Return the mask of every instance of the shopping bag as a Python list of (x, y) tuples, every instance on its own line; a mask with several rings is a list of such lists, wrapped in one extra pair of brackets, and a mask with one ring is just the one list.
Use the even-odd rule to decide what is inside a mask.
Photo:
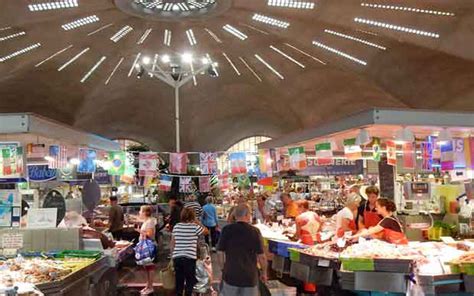
[(157, 252), (157, 249), (155, 244), (152, 240), (146, 239), (144, 240), (140, 240), (134, 249), (135, 253), (135, 257), (137, 265), (139, 265), (143, 266), (153, 264), (153, 262)]
[(159, 276), (160, 279), (163, 284), (163, 288), (167, 290), (174, 290), (176, 286), (176, 284), (175, 273), (173, 265), (173, 261), (171, 260), (168, 265), (168, 266), (161, 270), (160, 269)]

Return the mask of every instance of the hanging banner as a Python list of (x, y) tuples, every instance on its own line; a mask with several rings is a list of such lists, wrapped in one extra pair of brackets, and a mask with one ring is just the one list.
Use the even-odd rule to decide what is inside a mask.
[(372, 159), (377, 162), (379, 162), (381, 159), (381, 142), (380, 138), (374, 137), (372, 139)]
[(403, 155), (403, 168), (408, 169), (414, 169), (415, 167), (415, 151), (414, 144), (412, 143), (405, 143), (402, 145)]
[(453, 140), (454, 166), (455, 169), (466, 168), (466, 163), (464, 145), (464, 139), (458, 139), (460, 138)]
[(292, 148), (288, 148), (290, 164), (290, 169), (295, 170), (301, 170), (305, 169), (307, 165), (306, 162), (306, 156), (304, 147), (296, 147)]
[(159, 161), (158, 158), (158, 154), (153, 152), (140, 152), (139, 155), (139, 176), (142, 177), (156, 177), (158, 173), (158, 165)]
[(195, 191), (193, 190), (194, 186), (192, 182), (192, 178), (190, 177), (179, 177), (179, 191), (182, 193), (191, 193)]
[(248, 175), (246, 174), (242, 174), (237, 176), (238, 186), (241, 189), (249, 189), (250, 187), (250, 179)]
[(20, 178), (23, 176), (24, 170), (24, 164), (23, 157), (24, 159), (23, 147), (19, 147), (19, 143), (15, 142), (9, 143), (0, 143), (0, 179), (7, 178), (9, 179)]
[(392, 166), (396, 166), (397, 165), (396, 146), (396, 145), (394, 141), (388, 141), (386, 142), (387, 156), (387, 164)]
[(422, 169), (424, 170), (431, 171), (433, 167), (432, 168), (433, 160), (433, 144), (430, 142), (423, 142), (422, 144), (421, 142), (422, 160)]
[(80, 173), (94, 173), (96, 169), (96, 161), (97, 155), (96, 150), (90, 149), (85, 149), (81, 148), (80, 150), (79, 148), (79, 158), (80, 162), (76, 170)]
[(315, 145), (315, 153), (317, 158), (332, 158), (333, 156), (332, 146), (330, 142), (323, 142), (325, 143), (320, 143)]
[(173, 177), (168, 175), (160, 175), (159, 188), (162, 191), (167, 191), (165, 192), (171, 191), (172, 185), (172, 183)]
[(126, 158), (126, 154), (127, 153), (119, 151), (121, 152), (110, 152), (108, 157), (111, 162), (111, 166), (109, 170), (108, 171), (110, 175), (115, 176), (120, 176), (124, 174), (125, 172)]
[(231, 165), (231, 170), (232, 174), (243, 174), (247, 173), (246, 160), (246, 153), (244, 152), (234, 152), (229, 155), (229, 157)]
[(200, 166), (201, 174), (216, 174), (218, 170), (217, 159), (218, 156), (217, 153), (200, 153)]
[(464, 152), (465, 156), (466, 168), (473, 169), (474, 169), (474, 137), (464, 138)]
[(441, 157), (441, 170), (445, 171), (448, 170), (453, 170), (454, 168), (454, 153), (453, 144), (452, 140), (447, 142), (440, 145)]
[(331, 164), (322, 166), (318, 164), (317, 160), (311, 159), (307, 159), (308, 167), (304, 170), (298, 173), (298, 175), (307, 176), (314, 176), (318, 175), (323, 176), (356, 175), (360, 175), (364, 173), (363, 168), (363, 160), (357, 160), (335, 159), (331, 159)]
[(210, 177), (206, 176), (204, 177), (200, 177), (199, 180), (199, 191), (203, 193), (212, 191), (211, 190), (210, 181)]
[(269, 151), (270, 158), (270, 162), (271, 164), (269, 169), (268, 172), (272, 172), (271, 173), (273, 176), (273, 172), (277, 172), (278, 171), (277, 166), (277, 160), (276, 153), (276, 149), (272, 148), (270, 148)]
[(221, 190), (225, 190), (229, 189), (229, 174), (225, 173), (227, 174), (222, 174), (218, 176), (219, 186), (219, 187)]
[(170, 173), (183, 174), (187, 174), (188, 156), (186, 153), (170, 153), (170, 165), (169, 167)]
[(260, 171), (262, 173), (267, 173), (265, 172), (271, 171), (271, 160), (270, 151), (267, 149), (259, 149), (259, 160), (258, 158)]
[(290, 165), (289, 156), (282, 153), (278, 150), (276, 150), (276, 157), (277, 161), (276, 165), (278, 173), (279, 172), (286, 171), (290, 170)]
[(360, 146), (355, 144), (356, 142), (356, 138), (352, 138), (350, 139), (346, 139), (343, 141), (344, 147), (344, 153), (346, 158), (350, 160), (354, 160), (361, 159), (362, 157), (362, 150)]
[(50, 147), (49, 145), (49, 150), (48, 165), (50, 169), (63, 169), (68, 165), (67, 148), (66, 146), (60, 145), (51, 145)]
[(44, 144), (37, 144), (29, 143), (31, 144), (27, 144), (27, 158), (38, 158), (43, 159), (46, 155), (46, 145)]

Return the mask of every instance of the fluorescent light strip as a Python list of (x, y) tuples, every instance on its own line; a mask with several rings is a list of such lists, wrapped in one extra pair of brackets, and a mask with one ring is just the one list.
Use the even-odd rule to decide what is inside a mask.
[(35, 65), (35, 67), (39, 67), (40, 66), (44, 63), (48, 61), (57, 56), (73, 47), (73, 45), (69, 45), (69, 46), (61, 50), (60, 50), (52, 55), (45, 59), (39, 63)]
[(239, 77), (241, 74), (235, 65), (232, 61), (227, 55), (224, 51), (223, 53), (222, 53), (224, 57), (225, 57), (228, 62), (232, 67)]
[(255, 57), (263, 64), (269, 69), (277, 76), (282, 80), (284, 80), (284, 76), (282, 75), (276, 70), (268, 63), (262, 58), (257, 54), (255, 54)]
[(263, 30), (262, 30), (250, 25), (243, 23), (239, 23), (239, 24), (247, 27), (253, 30), (266, 35), (267, 35), (271, 34), (267, 32)]
[(305, 67), (305, 65), (293, 58), (279, 49), (271, 45), (270, 48), (284, 57), (294, 63), (300, 67), (304, 69)]
[(148, 37), (152, 31), (152, 28), (150, 28), (146, 30), (137, 43), (137, 45), (140, 45), (144, 43), (144, 42)]
[(78, 1), (76, 0), (63, 0), (65, 1), (48, 2), (33, 4), (28, 5), (29, 10), (32, 12), (50, 10), (62, 9), (69, 8), (73, 8), (78, 7)]
[(430, 37), (435, 38), (439, 38), (440, 36), (439, 34), (420, 30), (401, 26), (393, 25), (394, 24), (385, 23), (367, 19), (361, 18), (355, 18), (354, 21), (356, 22), (365, 24), (377, 27), (380, 27), (392, 30), (413, 34)]
[(172, 31), (171, 31), (167, 29), (165, 29), (164, 34), (164, 44), (169, 47), (171, 45)]
[(131, 26), (127, 25), (121, 29), (114, 35), (109, 39), (116, 43), (126, 36), (126, 35), (132, 31), (133, 31), (133, 28)]
[(218, 43), (223, 43), (221, 39), (213, 32), (210, 30), (206, 28), (204, 30)]
[(124, 57), (122, 57), (116, 65), (113, 70), (110, 74), (106, 81), (105, 80), (105, 85), (109, 85), (108, 84), (115, 73), (124, 60)]
[(0, 42), (15, 38), (26, 35), (26, 32), (22, 31), (17, 33), (16, 33), (9, 35), (8, 35), (4, 37), (0, 37)]
[(197, 42), (192, 29), (188, 29), (186, 32), (187, 37), (189, 42), (191, 46), (193, 46), (197, 44)]
[(141, 53), (138, 53), (132, 65), (128, 74), (128, 77), (131, 77), (132, 74), (134, 69), (135, 69), (136, 64), (137, 64), (139, 59), (141, 55)]
[(216, 73), (216, 77), (220, 76), (219, 75), (219, 73), (217, 67), (216, 68), (215, 64), (208, 53), (206, 53), (206, 56), (210, 63), (212, 68), (215, 72)]
[(88, 47), (80, 52), (75, 56), (64, 64), (59, 68), (58, 67), (58, 71), (61, 71), (67, 67), (75, 61), (81, 56), (85, 53), (89, 51), (91, 49)]
[(256, 78), (259, 82), (262, 82), (262, 80), (260, 76), (255, 72), (245, 60), (244, 58), (240, 57), (239, 58), (242, 62), (248, 69)]
[(325, 32), (329, 34), (330, 34), (343, 38), (358, 42), (369, 46), (377, 48), (382, 50), (386, 50), (386, 47), (370, 42), (365, 40), (348, 35), (334, 31), (326, 29)]
[(189, 64), (190, 64), (190, 67), (192, 75), (193, 82), (194, 86), (197, 86), (197, 81), (196, 77), (197, 73), (194, 72), (194, 68), (192, 60)]
[(93, 23), (98, 22), (100, 19), (95, 15), (90, 15), (92, 16), (85, 17), (66, 24), (62, 25), (62, 28), (67, 31), (70, 30), (75, 29), (82, 26)]
[(313, 2), (300, 1), (288, 0), (268, 0), (268, 6), (283, 7), (287, 8), (304, 9), (314, 9), (315, 7), (315, 3)]
[(233, 35), (241, 40), (245, 40), (249, 37), (234, 27), (228, 24), (226, 24), (223, 28), (224, 30)]
[(359, 59), (348, 54), (331, 47), (316, 41), (312, 41), (313, 45), (317, 46), (331, 52), (346, 58), (360, 64), (365, 65), (363, 66), (367, 65), (367, 62)]
[(110, 23), (101, 27), (96, 30), (89, 33), (88, 32), (88, 36), (94, 35), (95, 34), (113, 25), (113, 23)]
[(157, 54), (155, 54), (153, 62), (152, 69), (150, 73), (148, 73), (150, 77), (153, 77), (154, 76), (153, 73), (155, 71), (158, 61), (159, 55)]
[(41, 43), (36, 43), (22, 49), (18, 50), (3, 57), (0, 57), (0, 62), (4, 62), (13, 58), (27, 53), (41, 46)]
[(388, 5), (381, 4), (365, 3), (361, 3), (361, 6), (364, 7), (372, 8), (389, 10), (393, 10), (407, 12), (413, 12), (418, 13), (435, 15), (442, 16), (455, 16), (455, 14), (451, 12), (439, 11), (434, 10), (422, 9), (411, 7), (400, 6)]
[(366, 30), (356, 29), (356, 31), (371, 35), (376, 36), (378, 36), (378, 34), (373, 32), (367, 31)]
[(100, 65), (105, 61), (106, 57), (107, 56), (102, 56), (100, 60), (91, 68), (81, 80), (80, 82), (83, 83), (87, 80)]
[(326, 63), (319, 59), (296, 47), (290, 44), (286, 43), (285, 44), (285, 45), (291, 48), (308, 57), (311, 58), (316, 61), (324, 65), (326, 65)]
[(0, 28), (0, 31), (3, 31), (12, 29), (12, 27), (2, 27), (4, 28)]
[(261, 22), (263, 23), (282, 28), (287, 28), (291, 25), (288, 22), (282, 21), (274, 18), (259, 14), (254, 14), (253, 18), (251, 18), (255, 21)]

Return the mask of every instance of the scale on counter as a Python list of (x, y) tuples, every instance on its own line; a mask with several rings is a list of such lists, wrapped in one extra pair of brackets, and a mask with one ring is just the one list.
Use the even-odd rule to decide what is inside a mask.
[(427, 204), (431, 199), (431, 184), (427, 182), (408, 182), (403, 185), (404, 209), (407, 212), (413, 212), (418, 213), (422, 204)]

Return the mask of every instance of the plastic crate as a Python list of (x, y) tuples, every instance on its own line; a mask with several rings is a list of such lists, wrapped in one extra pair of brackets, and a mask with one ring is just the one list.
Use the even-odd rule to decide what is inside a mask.
[(309, 282), (314, 283), (319, 286), (332, 286), (335, 270), (331, 268), (315, 267), (314, 268), (310, 268), (310, 271)]
[(462, 263), (460, 264), (461, 268), (460, 268), (462, 272), (463, 273), (467, 275), (474, 275), (474, 263)]
[(298, 249), (290, 248), (288, 249), (289, 253), (289, 257), (292, 262), (301, 262), (301, 259), (305, 254), (299, 252)]
[(452, 274), (461, 274), (462, 272), (461, 265), (458, 263), (448, 263), (449, 267), (450, 265), (450, 270)]
[(339, 279), (339, 284), (342, 290), (348, 290), (353, 291), (355, 288), (355, 274), (354, 272), (346, 271), (339, 271), (337, 272)]
[(310, 277), (311, 273), (311, 269), (309, 266), (296, 262), (292, 262), (292, 263), (290, 267), (290, 277), (291, 277), (304, 282), (311, 282), (311, 278)]
[(59, 258), (83, 258), (94, 259), (98, 259), (102, 256), (102, 252), (96, 251), (76, 250), (66, 250), (61, 252), (56, 256)]
[(412, 260), (386, 259), (375, 259), (374, 261), (374, 265), (375, 271), (391, 272), (400, 273), (409, 273), (412, 271), (413, 267), (413, 262)]
[(283, 274), (287, 274), (291, 271), (290, 270), (291, 261), (287, 258), (276, 255), (273, 257), (272, 264), (272, 269), (277, 272)]
[(373, 259), (361, 258), (341, 258), (342, 266), (344, 270), (349, 271), (375, 271), (375, 264)]
[(474, 276), (470, 275), (463, 275), (464, 284), (465, 288), (465, 291), (469, 293), (474, 293)]

